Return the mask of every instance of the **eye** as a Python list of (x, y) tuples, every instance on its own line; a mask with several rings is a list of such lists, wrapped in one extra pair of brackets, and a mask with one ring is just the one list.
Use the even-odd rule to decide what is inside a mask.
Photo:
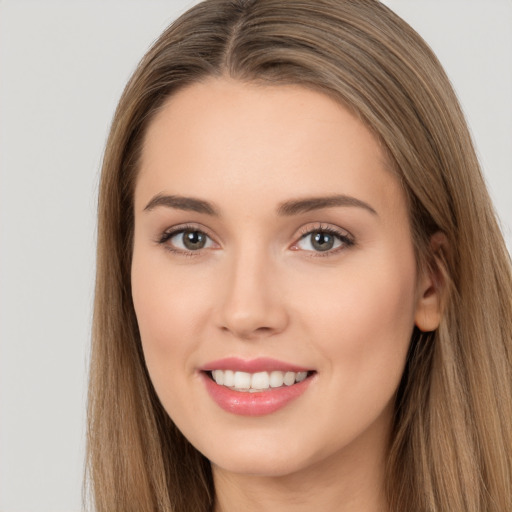
[(171, 251), (187, 253), (191, 252), (195, 252), (213, 247), (215, 245), (213, 241), (205, 232), (195, 228), (181, 228), (164, 233), (159, 242), (161, 244), (165, 244)]
[(323, 227), (310, 230), (302, 235), (298, 242), (297, 241), (291, 249), (299, 250), (322, 253), (328, 253), (337, 252), (338, 249), (342, 249), (354, 245), (353, 239), (345, 232), (329, 227)]

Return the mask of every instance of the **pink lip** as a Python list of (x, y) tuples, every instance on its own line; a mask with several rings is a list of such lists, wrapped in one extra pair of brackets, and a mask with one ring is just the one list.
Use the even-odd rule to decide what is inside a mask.
[(252, 373), (260, 371), (291, 371), (295, 372), (308, 371), (308, 369), (268, 358), (260, 358), (248, 361), (237, 358), (227, 358), (211, 362), (201, 367), (201, 377), (210, 396), (219, 407), (228, 412), (244, 416), (260, 416), (273, 413), (283, 408), (292, 401), (298, 398), (306, 391), (314, 378), (312, 374), (304, 380), (291, 386), (283, 386), (253, 393), (233, 390), (225, 386), (217, 384), (210, 376), (208, 372), (215, 369), (241, 371)]
[(254, 373), (262, 371), (285, 371), (299, 372), (310, 371), (312, 368), (306, 368), (291, 364), (271, 358), (258, 358), (250, 360), (246, 360), (235, 357), (230, 357), (210, 362), (201, 367), (200, 370), (204, 371), (221, 370), (243, 371), (249, 373)]

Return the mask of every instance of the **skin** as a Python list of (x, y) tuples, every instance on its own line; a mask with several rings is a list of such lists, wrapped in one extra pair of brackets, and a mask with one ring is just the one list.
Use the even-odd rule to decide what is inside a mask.
[[(135, 195), (135, 229), (132, 274), (132, 292), (148, 370), (163, 406), (191, 443), (211, 460), (216, 488), (216, 511), (310, 511), (312, 506), (325, 511), (381, 512), (387, 509), (384, 497), (384, 465), (392, 417), (393, 398), (402, 374), (413, 326), (432, 331), (439, 322), (439, 301), (430, 275), (418, 275), (404, 194), (377, 140), (367, 128), (347, 110), (323, 94), (297, 86), (266, 86), (213, 78), (184, 89), (170, 98), (147, 130)], [(266, 356), (316, 370), (307, 392), (275, 413), (257, 417), (238, 416), (221, 409), (208, 395), (198, 369), (209, 361), (232, 356), (248, 359)], [(330, 206), (283, 216), (277, 209), (286, 201), (343, 194), (366, 203), (372, 210), (356, 205)], [(218, 215), (161, 205), (145, 208), (158, 194), (198, 198), (212, 204)], [(184, 224), (209, 235), (204, 249), (185, 252), (180, 233), (162, 244), (162, 234)], [(327, 226), (350, 238), (353, 244), (339, 242), (331, 251), (316, 251), (307, 232)]]

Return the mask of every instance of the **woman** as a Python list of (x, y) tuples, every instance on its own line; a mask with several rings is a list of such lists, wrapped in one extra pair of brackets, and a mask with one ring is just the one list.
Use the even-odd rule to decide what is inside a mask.
[(100, 194), (96, 297), (89, 402), (89, 473), (97, 510), (309, 510), (313, 504), (322, 510), (393, 511), (505, 511), (512, 501), (511, 430), (512, 405), (511, 386), (512, 281), (509, 258), (492, 209), (460, 107), (440, 64), (417, 33), (376, 0), (247, 1), (208, 0), (191, 9), (165, 31), (141, 62), (120, 100), (106, 149)]

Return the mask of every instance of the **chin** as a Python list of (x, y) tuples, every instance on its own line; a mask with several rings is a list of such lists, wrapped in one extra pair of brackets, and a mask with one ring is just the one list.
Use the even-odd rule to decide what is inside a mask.
[(233, 454), (228, 457), (221, 457), (217, 460), (211, 460), (212, 466), (229, 473), (241, 475), (264, 477), (284, 477), (298, 472), (308, 466), (307, 462), (303, 460), (296, 460), (293, 456), (283, 457), (271, 457), (265, 456), (253, 457), (246, 454), (241, 454), (235, 455)]
[(318, 453), (310, 453), (304, 449), (308, 443), (301, 443), (297, 440), (287, 440), (293, 442), (286, 442), (281, 439), (274, 438), (274, 442), (269, 442), (268, 438), (260, 440), (248, 434), (246, 442), (239, 442), (227, 443), (219, 442), (214, 449), (203, 450), (203, 454), (211, 461), (212, 465), (226, 472), (247, 475), (266, 477), (283, 477), (303, 470), (323, 457)]

